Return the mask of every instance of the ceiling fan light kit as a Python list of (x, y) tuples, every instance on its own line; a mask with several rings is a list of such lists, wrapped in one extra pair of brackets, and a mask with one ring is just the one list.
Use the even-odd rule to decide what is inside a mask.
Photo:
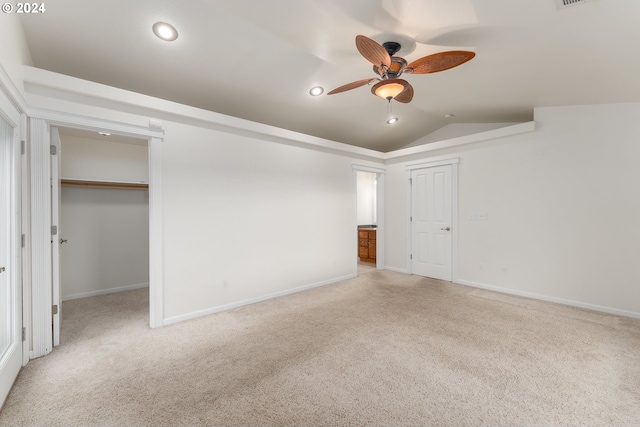
[[(371, 89), (372, 93), (380, 97), (389, 101), (394, 98), (398, 95), (405, 90), (406, 86), (399, 82), (393, 81), (385, 81), (383, 80), (374, 85)], [(400, 80), (399, 78), (394, 80)]]

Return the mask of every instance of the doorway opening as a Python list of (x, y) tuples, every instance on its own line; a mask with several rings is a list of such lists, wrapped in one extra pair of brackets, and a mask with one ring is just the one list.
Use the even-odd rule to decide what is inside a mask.
[[(59, 129), (64, 128), (80, 129), (95, 132), (102, 130), (116, 134), (139, 139), (148, 154), (148, 173), (149, 269), (149, 326), (153, 328), (163, 326), (162, 261), (162, 203), (161, 170), (163, 130), (148, 129), (137, 126), (76, 116), (64, 121), (59, 117), (51, 121), (45, 118), (29, 118), (29, 159), (30, 227), (28, 236), (30, 259), (30, 297), (24, 300), (24, 306), (31, 308), (32, 315), (26, 324), (27, 338), (32, 343), (28, 358), (32, 359), (49, 354), (60, 339), (60, 310), (61, 300), (59, 260), (61, 242), (66, 239), (59, 234), (59, 213), (61, 185), (59, 170), (61, 166), (60, 155), (56, 155), (59, 144)], [(117, 171), (118, 166), (112, 168)]]
[(149, 287), (149, 167), (148, 140), (85, 130), (57, 127), (59, 140), (58, 162), (59, 200), (59, 230), (58, 235), (60, 276), (59, 293), (61, 302), (95, 296)]
[(357, 219), (358, 241), (358, 261), (360, 266), (375, 266), (377, 262), (377, 179), (377, 173), (363, 171), (356, 171), (357, 179)]
[(384, 263), (384, 174), (384, 170), (363, 166), (353, 165), (356, 197), (356, 247), (354, 253), (356, 260), (356, 273), (373, 269), (383, 269)]

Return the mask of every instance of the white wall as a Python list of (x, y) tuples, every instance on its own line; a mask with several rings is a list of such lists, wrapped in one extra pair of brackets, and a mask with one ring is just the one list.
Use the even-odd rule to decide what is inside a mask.
[(2, 67), (17, 89), (22, 93), (24, 92), (23, 77), (23, 65), (31, 65), (32, 61), (20, 20), (20, 15), (13, 13), (0, 13), (0, 20), (0, 56), (0, 67)]
[(149, 225), (148, 196), (146, 191), (117, 189), (63, 187), (61, 195), (61, 212), (60, 237), (68, 241), (61, 248), (61, 291), (63, 300), (90, 296), (147, 286), (149, 282)]
[[(640, 264), (636, 259), (640, 249), (640, 168), (637, 163), (640, 156), (640, 104), (537, 108), (535, 112), (537, 131), (454, 149), (439, 150), (422, 159), (459, 156), (459, 279), (462, 283), (492, 288), (640, 316)], [(405, 167), (407, 161), (388, 165), (386, 183), (387, 263), (392, 269), (406, 269), (407, 250), (406, 213), (407, 201)], [(488, 221), (468, 220), (468, 213), (476, 211), (488, 212)]]
[(220, 306), (289, 290), (302, 286), (318, 284), (354, 274), (353, 261), (356, 253), (354, 241), (355, 195), (351, 166), (352, 162), (349, 158), (266, 141), (260, 139), (165, 121), (166, 138), (163, 144), (163, 170), (165, 274), (165, 316), (171, 319)]
[(376, 173), (357, 171), (357, 225), (373, 225), (377, 224), (376, 211)]
[(61, 162), (62, 178), (94, 180), (121, 181), (141, 183), (148, 183), (148, 150), (147, 141), (138, 145), (127, 143), (114, 142), (107, 139), (95, 139), (62, 134), (61, 138), (63, 142)]
[[(71, 187), (63, 186), (61, 194), (61, 212), (60, 237), (68, 241), (61, 246), (61, 291), (63, 299), (72, 299), (145, 286), (149, 283), (149, 207), (147, 190)], [(66, 135), (61, 135), (61, 177), (74, 179), (144, 182), (148, 182), (148, 150), (146, 146), (120, 143)]]

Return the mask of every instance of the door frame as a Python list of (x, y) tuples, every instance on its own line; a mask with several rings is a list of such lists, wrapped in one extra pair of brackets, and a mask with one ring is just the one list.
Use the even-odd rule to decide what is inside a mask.
[(32, 332), (32, 349), (29, 356), (31, 359), (48, 354), (52, 348), (51, 321), (52, 317), (51, 273), (52, 269), (51, 254), (52, 249), (50, 241), (51, 209), (43, 209), (47, 202), (50, 206), (51, 190), (50, 181), (51, 177), (49, 144), (52, 127), (74, 128), (93, 131), (103, 131), (147, 140), (149, 149), (149, 303), (150, 328), (163, 327), (163, 240), (162, 217), (162, 188), (161, 173), (163, 130), (146, 128), (140, 126), (65, 113), (34, 109), (30, 114), (30, 160), (31, 234), (31, 285), (32, 323), (28, 327)]
[(451, 208), (452, 218), (452, 234), (451, 273), (451, 282), (456, 283), (458, 276), (458, 227), (459, 223), (458, 210), (458, 166), (460, 159), (459, 157), (431, 161), (407, 164), (405, 168), (406, 180), (407, 185), (406, 190), (407, 198), (407, 215), (406, 219), (407, 229), (407, 250), (406, 254), (407, 272), (413, 275), (411, 258), (412, 250), (412, 224), (411, 219), (413, 203), (412, 198), (412, 192), (411, 175), (414, 170), (424, 169), (447, 165), (451, 165), (451, 198), (452, 204)]
[[(385, 267), (385, 221), (384, 202), (385, 175), (386, 169), (363, 165), (354, 164), (352, 166), (354, 195), (354, 222), (353, 231), (357, 230), (358, 221), (357, 218), (357, 172), (368, 172), (376, 174), (376, 217), (377, 221), (376, 236), (376, 268), (382, 271)], [(354, 233), (352, 253), (354, 256), (354, 273), (357, 277), (358, 253), (357, 240)]]
[[(11, 101), (11, 94), (6, 92), (0, 86), (0, 116), (13, 130), (12, 139), (9, 144), (9, 161), (10, 167), (9, 176), (10, 188), (9, 193), (10, 202), (9, 219), (9, 242), (10, 250), (6, 274), (11, 274), (8, 280), (12, 290), (13, 320), (12, 340), (7, 359), (1, 361), (3, 373), (16, 376), (21, 368), (25, 363), (24, 357), (25, 347), (21, 332), (24, 324), (23, 315), (23, 271), (22, 226), (23, 222), (22, 213), (22, 207), (23, 161), (21, 145), (22, 136), (24, 132), (24, 116)], [(1, 408), (10, 389), (5, 389), (3, 383), (3, 387), (0, 391), (0, 408)], [(0, 68), (0, 84), (4, 80)], [(13, 376), (11, 383), (16, 380)]]

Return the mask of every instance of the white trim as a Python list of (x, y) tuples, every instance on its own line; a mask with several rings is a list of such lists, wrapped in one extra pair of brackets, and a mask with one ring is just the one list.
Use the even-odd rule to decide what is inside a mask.
[(285, 129), (234, 117), (141, 94), (44, 70), (29, 66), (24, 66), (24, 83), (36, 86), (88, 97), (95, 99), (119, 104), (123, 107), (135, 107), (139, 115), (144, 115), (138, 111), (145, 108), (152, 115), (161, 114), (165, 116), (169, 115), (174, 121), (203, 124), (208, 127), (214, 126), (231, 132), (254, 136), (258, 134), (261, 138), (280, 143), (293, 144), (345, 154), (351, 156), (374, 160), (382, 163), (383, 153), (377, 151), (316, 137)]
[(381, 168), (364, 165), (356, 164), (352, 164), (352, 170), (359, 171), (375, 173), (382, 173), (382, 174), (386, 172), (386, 168)]
[(402, 269), (390, 266), (384, 266), (384, 270), (405, 274), (411, 274), (410, 271), (406, 270), (407, 269)]
[(20, 113), (11, 102), (10, 96), (2, 91), (0, 91), (0, 117), (4, 119), (11, 127), (19, 129), (21, 122), (21, 115)]
[(28, 127), (28, 120), (27, 115), (23, 113), (21, 119), (21, 130), (22, 134), (20, 140), (25, 142), (25, 153), (20, 155), (21, 171), (21, 229), (24, 236), (24, 246), (21, 251), (22, 263), (21, 269), (22, 275), (22, 327), (25, 328), (25, 339), (23, 342), (22, 366), (26, 366), (31, 357), (32, 327), (33, 323), (32, 314), (32, 284), (31, 275), (32, 271), (31, 254), (30, 201), (30, 187), (29, 178), (30, 174), (28, 161), (30, 154), (30, 144), (27, 143)]
[(406, 249), (406, 269), (405, 269), (408, 274), (413, 274), (412, 267), (412, 261), (411, 257), (412, 253), (412, 223), (411, 219), (412, 213), (412, 179), (410, 170), (405, 170), (406, 184), (406, 205), (407, 209), (406, 224), (406, 233), (407, 238)]
[(458, 159), (453, 163), (451, 163), (451, 180), (452, 202), (452, 269), (451, 274), (452, 280), (454, 283), (458, 276), (459, 261), (458, 256), (458, 231), (459, 227), (458, 185)]
[(528, 292), (509, 289), (466, 280), (458, 280), (454, 283), (466, 286), (493, 291), (501, 293), (524, 297), (544, 301), (556, 303), (595, 311), (622, 316), (640, 319), (640, 312), (629, 311), (571, 300)]
[(50, 127), (50, 145), (56, 147), (57, 154), (51, 157), (51, 223), (58, 228), (58, 233), (52, 237), (52, 277), (51, 281), (52, 285), (52, 305), (59, 307), (53, 316), (53, 347), (60, 346), (61, 314), (61, 289), (60, 285), (61, 279), (60, 260), (60, 238), (61, 234), (60, 219), (61, 199), (60, 174), (60, 159), (61, 155), (60, 150), (60, 139), (57, 127)]
[[(377, 168), (364, 165), (352, 164), (353, 178), (355, 198), (355, 216), (354, 221), (356, 230), (358, 225), (357, 216), (357, 172), (363, 172), (376, 173), (376, 221), (377, 225), (376, 230), (376, 268), (380, 270), (384, 270), (385, 258), (385, 208), (385, 175), (386, 169), (382, 168)], [(358, 243), (356, 238), (352, 252), (355, 256), (354, 272), (357, 274), (358, 252)]]
[(9, 99), (13, 104), (13, 109), (17, 109), (19, 113), (25, 113), (27, 104), (25, 99), (22, 94), (15, 85), (2, 65), (0, 63), (0, 87), (2, 87), (4, 92)]
[(6, 281), (5, 285), (10, 289), (10, 299), (2, 302), (10, 307), (8, 313), (2, 313), (3, 316), (10, 316), (9, 321), (10, 329), (6, 331), (10, 337), (10, 344), (5, 353), (0, 355), (0, 370), (2, 377), (0, 384), (0, 408), (1, 408), (23, 364), (25, 347), (21, 339), (21, 333), (23, 321), (22, 280), (23, 280), (22, 263), (23, 256), (21, 245), (22, 215), (22, 164), (20, 150), (20, 138), (22, 130), (22, 118), (20, 113), (10, 101), (10, 95), (0, 89), (0, 117), (11, 130), (7, 142), (0, 147), (7, 167), (7, 175), (0, 178), (4, 180), (3, 188), (9, 192), (4, 195), (2, 203), (5, 210), (7, 225), (5, 243), (9, 243), (4, 275)]
[[(24, 66), (23, 78), (24, 83), (65, 93), (73, 94), (108, 103), (107, 108), (125, 111), (135, 108), (135, 114), (144, 115), (144, 109), (151, 116), (158, 115), (169, 116), (171, 120), (212, 128), (224, 129), (229, 132), (263, 138), (273, 142), (291, 144), (321, 151), (335, 152), (344, 155), (382, 163), (413, 155), (418, 155), (441, 149), (453, 147), (535, 131), (535, 121), (527, 122), (482, 132), (397, 150), (386, 153), (300, 133), (222, 114), (153, 97), (28, 66)], [(34, 109), (28, 111), (30, 116), (39, 117), (43, 110)]]
[(52, 223), (51, 212), (51, 174), (50, 167), (51, 159), (49, 126), (43, 119), (31, 119), (30, 124), (30, 162), (31, 244), (32, 316), (33, 320), (32, 329), (32, 351), (31, 358), (41, 357), (52, 351), (53, 338), (52, 333), (52, 264), (51, 227)]
[(30, 118), (35, 118), (45, 120), (49, 125), (54, 126), (80, 129), (92, 131), (102, 131), (107, 130), (115, 134), (137, 138), (148, 139), (155, 137), (162, 138), (164, 134), (163, 129), (151, 129), (137, 125), (101, 119), (69, 113), (39, 108), (30, 108), (28, 112)]
[(409, 163), (405, 165), (405, 170), (410, 171), (445, 165), (449, 165), (458, 164), (460, 159), (459, 157), (452, 158), (434, 161), (430, 161), (426, 162), (422, 161), (413, 163)]
[(377, 220), (376, 243), (376, 266), (378, 270), (383, 270), (386, 259), (385, 218), (385, 174), (381, 172), (376, 175), (376, 216)]
[(315, 288), (332, 284), (356, 277), (356, 274), (350, 274), (344, 276), (286, 290), (272, 293), (261, 296), (223, 305), (202, 310), (181, 315), (169, 317), (164, 320), (163, 325), (165, 326), (200, 317), (236, 308), (247, 305), (265, 301), (271, 299), (280, 297), (308, 290)]
[(354, 214), (352, 228), (356, 232), (355, 239), (351, 239), (350, 252), (354, 255), (353, 262), (353, 266), (352, 268), (353, 274), (357, 276), (358, 269), (359, 255), (359, 237), (357, 233), (358, 219), (358, 189), (357, 191), (358, 183), (357, 174), (358, 170), (352, 169), (353, 206), (353, 210)]
[(383, 160), (397, 159), (408, 156), (425, 153), (441, 149), (456, 147), (468, 144), (515, 135), (531, 132), (536, 129), (535, 120), (514, 125), (469, 135), (449, 139), (425, 144), (413, 147), (397, 150), (383, 154)]
[(151, 138), (149, 141), (149, 191), (149, 272), (150, 288), (149, 292), (150, 310), (150, 327), (154, 328), (163, 326), (164, 308), (164, 302), (163, 253), (163, 211), (162, 188), (162, 140), (158, 138)]
[(103, 295), (115, 293), (132, 290), (140, 289), (149, 287), (149, 283), (141, 283), (143, 284), (138, 284), (118, 287), (114, 288), (104, 289), (95, 291), (85, 292), (67, 295), (62, 297), (62, 301), (66, 301), (83, 298)]

